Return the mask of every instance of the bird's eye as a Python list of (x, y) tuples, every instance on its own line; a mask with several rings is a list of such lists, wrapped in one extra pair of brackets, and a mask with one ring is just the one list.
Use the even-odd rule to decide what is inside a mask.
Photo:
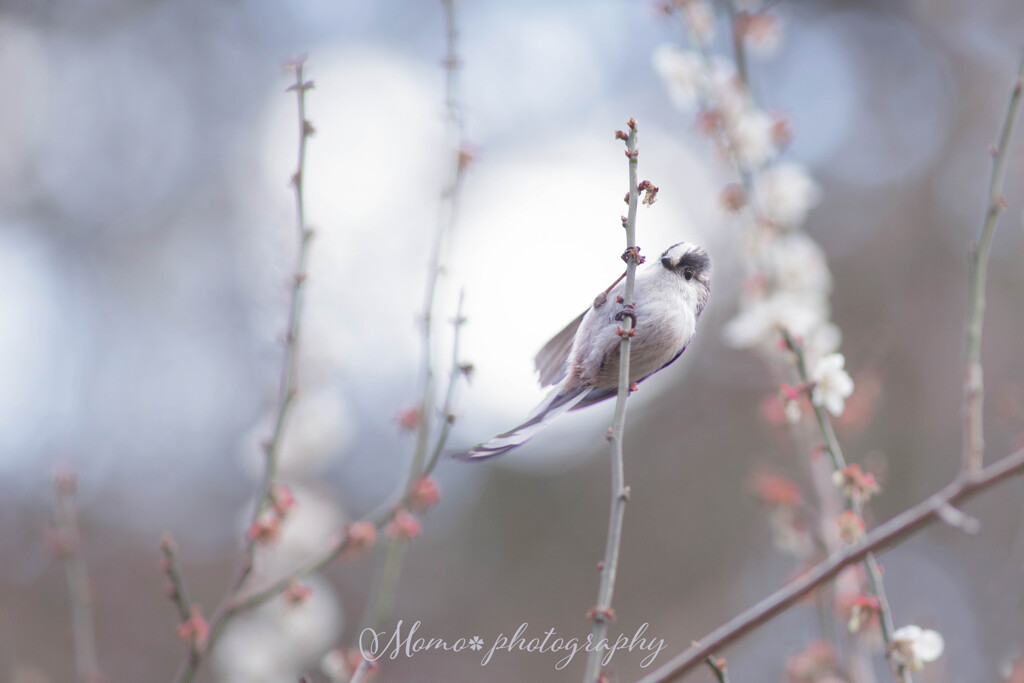
[(686, 281), (690, 281), (694, 276), (694, 272), (692, 269), (688, 268), (684, 270), (683, 274)]

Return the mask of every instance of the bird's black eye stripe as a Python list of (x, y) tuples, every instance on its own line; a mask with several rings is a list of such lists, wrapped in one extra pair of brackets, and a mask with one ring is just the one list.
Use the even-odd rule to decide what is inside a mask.
[(706, 269), (710, 266), (710, 260), (707, 254), (700, 252), (687, 252), (681, 259), (677, 267), (681, 269), (688, 269), (694, 272), (700, 272)]
[(664, 268), (671, 270), (673, 269), (673, 265), (671, 259), (666, 256), (661, 258), (661, 262)]

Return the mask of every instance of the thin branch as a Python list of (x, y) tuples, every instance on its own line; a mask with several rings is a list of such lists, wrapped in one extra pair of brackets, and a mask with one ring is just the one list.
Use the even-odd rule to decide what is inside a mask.
[[(332, 546), (303, 566), (263, 588), (244, 596), (239, 596), (229, 607), (229, 614), (236, 614), (257, 607), (281, 593), (294, 583), (319, 570), (350, 549), (350, 538), (343, 534)], [(462, 316), (462, 296), (460, 300), (457, 316), (453, 321), (454, 330), (452, 368), (446, 393), (444, 417), (445, 423), (434, 447), (435, 455), (443, 452), (450, 426), (454, 423), (452, 412), (457, 385), (462, 378), (466, 377), (470, 367), (459, 359), (460, 333), (465, 320)], [(377, 510), (361, 520), (370, 523), (375, 529), (380, 530), (393, 520), (397, 512), (409, 507), (415, 492), (409, 489), (395, 503)], [(423, 478), (429, 476), (439, 461), (439, 457), (431, 457), (422, 473)]]
[[(631, 118), (628, 123), (629, 132), (624, 135), (618, 131), (616, 137), (625, 137), (629, 176), (628, 214), (624, 222), (627, 249), (623, 256), (627, 265), (622, 311), (617, 317), (624, 322), (626, 317), (630, 318), (629, 330), (620, 328), (620, 345), (618, 390), (612, 426), (608, 436), (611, 446), (612, 475), (611, 480), (611, 507), (604, 559), (601, 566), (601, 578), (596, 606), (589, 613), (593, 621), (592, 642), (597, 643), (607, 637), (608, 624), (614, 617), (612, 604), (626, 503), (629, 498), (629, 489), (624, 483), (623, 442), (627, 400), (630, 394), (630, 357), (631, 341), (636, 323), (634, 292), (636, 267), (640, 260), (635, 235), (636, 218), (639, 199), (637, 164), (637, 128), (635, 120)], [(602, 653), (596, 649), (588, 653), (584, 683), (595, 683), (600, 675)]]
[[(879, 622), (884, 643), (887, 649), (891, 641), (895, 628), (879, 565), (874, 555), (869, 552), (864, 559), (864, 566), (872, 592), (878, 600)], [(811, 406), (823, 438), (835, 472), (842, 472), (847, 468), (847, 464), (829, 417), (823, 407), (811, 401)], [(786, 346), (796, 357), (795, 366), (799, 377), (804, 386), (809, 386), (811, 381), (803, 349), (793, 338), (788, 330), (783, 329), (782, 334)], [(859, 498), (843, 496), (843, 500), (845, 508), (854, 512), (858, 518), (863, 519), (863, 503)], [(906, 673), (904, 683), (912, 683)]]
[(654, 683), (673, 680), (703, 663), (711, 653), (721, 650), (800, 602), (802, 598), (832, 580), (844, 569), (863, 560), (870, 554), (882, 551), (899, 543), (929, 524), (942, 519), (940, 510), (945, 506), (955, 505), (976, 495), (1011, 477), (1024, 474), (1024, 450), (1019, 450), (990, 465), (974, 476), (963, 474), (941, 490), (868, 533), (859, 541), (837, 552), (788, 585), (774, 593), (701, 639), (697, 644), (675, 656), (658, 669), (641, 679), (638, 683)]
[(742, 12), (738, 11), (735, 4), (735, 0), (724, 0), (724, 4), (729, 15), (734, 57), (737, 68), (737, 74), (744, 87), (749, 89), (749, 84), (744, 36), (740, 21), (746, 17), (746, 12)]
[(63, 561), (70, 602), (75, 667), (77, 679), (83, 683), (92, 683), (103, 679), (99, 668), (94, 624), (92, 587), (83, 555), (76, 507), (73, 499), (77, 485), (76, 476), (68, 471), (56, 476), (54, 481), (55, 491), (53, 528), (51, 539), (51, 548), (54, 554)]
[(161, 550), (164, 556), (162, 567), (168, 579), (168, 594), (178, 609), (181, 622), (187, 622), (191, 616), (191, 602), (188, 595), (181, 570), (177, 560), (175, 542), (168, 532), (161, 540)]
[[(296, 222), (299, 244), (296, 266), (292, 277), (288, 319), (288, 328), (285, 339), (285, 357), (281, 373), (278, 400), (273, 432), (269, 440), (264, 444), (265, 462), (262, 482), (250, 519), (250, 529), (271, 502), (279, 454), (288, 417), (296, 395), (296, 366), (303, 295), (309, 246), (314, 232), (305, 223), (304, 178), (307, 140), (316, 132), (305, 116), (305, 93), (314, 87), (314, 82), (304, 80), (303, 68), (305, 60), (303, 55), (291, 62), (295, 75), (295, 81), (286, 91), (296, 93), (299, 126), (297, 168), (291, 179), (296, 205)], [(241, 564), (210, 620), (210, 637), (203, 651), (193, 647), (174, 680), (184, 683), (192, 680), (205, 656), (213, 646), (228, 620), (236, 613), (229, 609), (230, 603), (244, 586), (252, 571), (257, 541), (253, 534), (247, 534)]]
[(984, 447), (983, 424), (983, 374), (980, 359), (983, 317), (986, 303), (985, 294), (988, 262), (992, 241), (998, 218), (1007, 205), (1002, 193), (1004, 176), (1009, 157), (1008, 152), (1021, 103), (1024, 74), (1024, 57), (1021, 58), (998, 143), (994, 150), (992, 171), (989, 185), (986, 211), (978, 243), (971, 250), (969, 258), (968, 308), (964, 331), (964, 382), (963, 397), (964, 437), (962, 467), (966, 472), (978, 472), (983, 464)]
[(727, 672), (726, 664), (724, 659), (718, 660), (712, 655), (705, 658), (705, 662), (711, 670), (716, 679), (720, 683), (731, 683)]
[[(445, 408), (442, 426), (442, 439), (427, 459), (435, 400), (433, 358), (433, 323), (437, 285), (442, 271), (441, 256), (456, 222), (458, 202), (466, 165), (464, 131), (457, 89), (460, 63), (457, 52), (458, 31), (453, 0), (442, 0), (445, 21), (446, 53), (442, 63), (446, 73), (445, 103), (447, 124), (446, 133), (449, 141), (450, 169), (447, 183), (442, 189), (439, 217), (429, 259), (421, 320), (422, 325), (419, 416), (414, 452), (403, 487), (404, 495), (410, 494), (419, 479), (435, 466), (450, 429), (448, 422), (450, 406)], [(406, 544), (404, 540), (395, 538), (388, 542), (375, 587), (363, 618), (363, 626), (374, 628), (391, 613), (400, 578)]]

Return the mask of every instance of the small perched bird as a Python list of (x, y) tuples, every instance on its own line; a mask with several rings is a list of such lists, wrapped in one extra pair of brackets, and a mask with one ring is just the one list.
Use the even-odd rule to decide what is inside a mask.
[[(454, 457), (466, 461), (483, 460), (501, 455), (524, 444), (563, 413), (597, 403), (617, 394), (621, 340), (616, 328), (628, 326), (621, 319), (630, 317), (620, 300), (625, 290), (621, 280), (594, 301), (594, 305), (570, 323), (540, 350), (535, 359), (541, 387), (556, 386), (522, 424)], [(695, 332), (697, 321), (707, 302), (710, 288), (711, 265), (708, 253), (698, 245), (684, 242), (669, 247), (656, 262), (638, 266), (635, 283), (635, 336), (631, 342), (630, 382), (639, 382), (675, 361), (686, 349)]]

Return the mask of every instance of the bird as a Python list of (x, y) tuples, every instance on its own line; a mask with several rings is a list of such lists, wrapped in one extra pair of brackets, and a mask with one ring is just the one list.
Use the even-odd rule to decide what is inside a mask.
[(638, 383), (671, 364), (683, 354), (695, 334), (697, 322), (707, 303), (710, 291), (711, 261), (708, 252), (697, 244), (682, 242), (668, 247), (658, 260), (637, 266), (634, 290), (635, 306), (623, 303), (625, 284), (621, 278), (595, 300), (594, 304), (547, 342), (534, 358), (541, 387), (554, 386), (522, 424), (466, 451), (453, 454), (453, 458), (464, 461), (482, 461), (500, 456), (526, 443), (559, 416), (603, 401), (618, 394), (621, 332), (624, 318), (634, 317), (635, 333), (631, 343), (629, 382)]

